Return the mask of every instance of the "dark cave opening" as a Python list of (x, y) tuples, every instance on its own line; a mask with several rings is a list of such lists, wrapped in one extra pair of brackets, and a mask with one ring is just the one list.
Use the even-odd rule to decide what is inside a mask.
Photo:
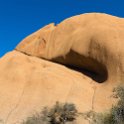
[(99, 83), (104, 83), (107, 79), (108, 77), (107, 72), (103, 74), (101, 74), (94, 72), (93, 71), (82, 68), (71, 65), (65, 65), (66, 67), (79, 72), (82, 73), (87, 76), (91, 78), (95, 81)]
[(91, 78), (98, 83), (104, 83), (108, 78), (108, 72), (106, 66), (94, 59), (90, 57), (86, 57), (75, 52), (71, 50), (68, 54), (64, 57), (61, 56), (53, 59), (52, 61), (53, 61), (60, 64), (64, 65), (69, 68), (76, 71), (80, 72), (87, 76)]

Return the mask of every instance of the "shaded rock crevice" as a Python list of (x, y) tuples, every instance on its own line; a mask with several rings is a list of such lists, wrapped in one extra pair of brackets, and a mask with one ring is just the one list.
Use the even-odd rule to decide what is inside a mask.
[(87, 76), (91, 78), (95, 81), (99, 83), (101, 83), (105, 82), (108, 78), (108, 72), (106, 66), (101, 63), (100, 63), (96, 60), (92, 58), (88, 57), (86, 57), (75, 52), (71, 50), (68, 54), (64, 57), (61, 56), (53, 59), (50, 61), (56, 62), (56, 63), (64, 65), (69, 68), (82, 73)]
[[(41, 59), (43, 59), (47, 61), (53, 62), (58, 64), (63, 65), (70, 69), (77, 71), (89, 77), (95, 81), (99, 83), (101, 83), (105, 82), (108, 78), (108, 72), (106, 66), (93, 59), (89, 57), (86, 57), (75, 52), (71, 50), (65, 57), (61, 56), (53, 59), (51, 60), (47, 60), (47, 59), (36, 56), (34, 57), (37, 57)], [(34, 56), (30, 54), (25, 53), (27, 52), (20, 51), (17, 49), (15, 49), (15, 50), (24, 54), (28, 56)]]

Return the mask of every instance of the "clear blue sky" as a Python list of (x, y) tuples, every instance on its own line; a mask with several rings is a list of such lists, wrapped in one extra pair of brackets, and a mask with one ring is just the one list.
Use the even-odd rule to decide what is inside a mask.
[(6, 52), (10, 51), (15, 48), (16, 45), (24, 38), (28, 35), (37, 30), (45, 25), (50, 23), (53, 22), (58, 23), (66, 18), (79, 14), (90, 12), (99, 12), (106, 13), (121, 17), (124, 17), (124, 0), (0, 0), (0, 56), (3, 56)]

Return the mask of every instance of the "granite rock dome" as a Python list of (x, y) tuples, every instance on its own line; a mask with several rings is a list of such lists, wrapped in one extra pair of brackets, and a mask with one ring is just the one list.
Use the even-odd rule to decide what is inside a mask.
[[(0, 95), (1, 93), (0, 106), (1, 109), (0, 114), (0, 120), (2, 120), (4, 124), (21, 124), (22, 121), (36, 112), (40, 111), (44, 106), (52, 106), (57, 101), (65, 103), (67, 102), (74, 103), (79, 111), (80, 112), (86, 112), (90, 111), (101, 112), (107, 111), (117, 101), (112, 97), (113, 91), (112, 93), (113, 88), (117, 86), (124, 81), (124, 48), (123, 50), (124, 42), (124, 19), (105, 14), (95, 13), (89, 13), (76, 16), (69, 18), (57, 25), (52, 23), (44, 27), (22, 40), (12, 52), (8, 53), (0, 59)], [(89, 124), (89, 122), (82, 118), (78, 118), (76, 124)]]

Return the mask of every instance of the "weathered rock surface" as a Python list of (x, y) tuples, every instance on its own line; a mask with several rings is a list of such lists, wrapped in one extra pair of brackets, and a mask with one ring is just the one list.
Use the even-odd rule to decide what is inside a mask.
[(124, 76), (122, 75), (124, 71), (124, 51), (122, 47), (123, 45), (124, 47), (124, 27), (123, 29), (124, 23), (124, 19), (104, 14), (101, 14), (93, 13), (91, 14), (85, 14), (77, 16), (67, 19), (61, 23), (56, 26), (52, 24), (49, 25), (45, 27), (39, 31), (31, 35), (25, 39), (18, 45), (16, 49), (30, 55), (36, 56), (50, 60), (52, 60), (56, 61), (60, 63), (76, 66), (86, 69), (99, 75), (98, 76), (102, 77), (101, 82), (103, 82), (107, 80), (122, 81)]
[[(52, 106), (57, 101), (65, 103), (65, 102), (74, 103), (80, 112), (87, 112), (92, 110), (98, 112), (102, 112), (107, 110), (115, 103), (115, 99), (112, 98), (112, 89), (120, 83), (123, 82), (124, 72), (124, 52), (123, 48), (124, 42), (124, 28), (123, 30), (124, 23), (124, 19), (104, 14), (99, 14), (94, 13), (90, 14), (86, 14), (73, 17), (66, 20), (56, 26), (53, 24), (48, 25), (24, 39), (16, 48), (17, 49), (7, 54), (2, 58), (0, 60), (0, 108), (1, 108), (0, 115), (0, 119), (4, 121), (4, 124), (19, 124), (24, 119), (41, 110), (45, 106)], [(77, 124), (88, 124), (89, 122), (83, 119), (77, 120)], [(66, 65), (67, 67), (63, 66)]]

